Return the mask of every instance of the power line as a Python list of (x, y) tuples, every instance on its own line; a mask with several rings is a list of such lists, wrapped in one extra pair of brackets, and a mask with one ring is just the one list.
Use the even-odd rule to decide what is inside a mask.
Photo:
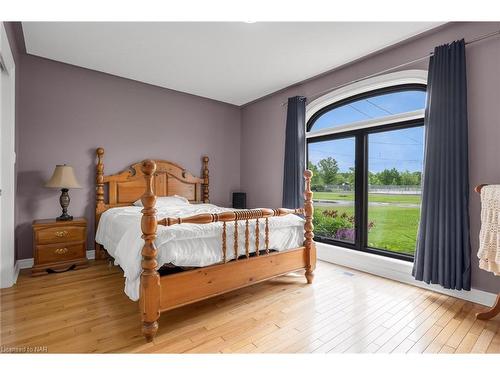
[(409, 146), (423, 146), (423, 144), (421, 143), (401, 143), (385, 142), (369, 141), (369, 144), (383, 144), (392, 145)]
[(377, 108), (385, 112), (390, 115), (393, 115), (394, 113), (373, 102), (369, 99), (365, 99), (366, 101), (367, 102), (371, 104)]
[(364, 115), (368, 118), (370, 118), (368, 119), (374, 118), (361, 110), (353, 106), (352, 104), (348, 104), (348, 106), (352, 108), (356, 111)]

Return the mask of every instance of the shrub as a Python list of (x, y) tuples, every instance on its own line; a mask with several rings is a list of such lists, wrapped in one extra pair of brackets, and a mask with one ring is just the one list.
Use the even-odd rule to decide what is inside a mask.
[(314, 220), (313, 222), (315, 227), (314, 231), (318, 236), (332, 237), (337, 238), (336, 234), (339, 230), (344, 229), (352, 229), (353, 227), (354, 217), (350, 218), (349, 216), (344, 213), (340, 215), (337, 210), (323, 210), (325, 211), (316, 210), (314, 213)]
[[(354, 216), (349, 215), (344, 212), (340, 214), (337, 210), (331, 209), (322, 210), (315, 210), (313, 219), (314, 227), (314, 231), (317, 236), (330, 237), (337, 239), (349, 241), (354, 241), (355, 237), (355, 231), (354, 226), (355, 220)], [(368, 230), (372, 229), (375, 224), (372, 220), (368, 225)]]

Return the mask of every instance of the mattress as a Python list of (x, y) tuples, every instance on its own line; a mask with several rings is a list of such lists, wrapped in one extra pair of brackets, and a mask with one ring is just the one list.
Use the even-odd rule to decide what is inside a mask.
[[(119, 265), (124, 270), (125, 284), (125, 292), (129, 298), (135, 301), (139, 299), (139, 294), (141, 267), (141, 251), (144, 242), (141, 238), (142, 233), (140, 228), (141, 214), (142, 207), (128, 206), (108, 209), (101, 216), (96, 234), (96, 242), (102, 245), (114, 259), (115, 265)], [(203, 267), (222, 262), (222, 223), (211, 223), (209, 224), (181, 224), (168, 227), (158, 226), (155, 244), (158, 251), (157, 259), (159, 268), (166, 264), (181, 267)], [(278, 251), (295, 248), (302, 245), (304, 238), (303, 219), (295, 215), (269, 218), (269, 248)], [(219, 213), (233, 209), (219, 207), (212, 204), (188, 204), (180, 206), (169, 206), (157, 207), (157, 219), (168, 217), (185, 217), (202, 213)], [(234, 259), (234, 223), (227, 223), (227, 260)], [(245, 222), (241, 221), (238, 225), (238, 243), (239, 255), (245, 255)], [(250, 239), (250, 253), (255, 252), (256, 246), (255, 231), (256, 221), (252, 219), (249, 223)], [(260, 240), (259, 250), (264, 249), (264, 220), (259, 220)]]

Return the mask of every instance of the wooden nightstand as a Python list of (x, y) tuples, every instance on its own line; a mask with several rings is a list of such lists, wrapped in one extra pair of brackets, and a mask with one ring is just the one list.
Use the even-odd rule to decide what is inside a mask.
[(87, 222), (85, 218), (75, 218), (74, 220), (68, 221), (57, 221), (54, 219), (34, 220), (32, 225), (33, 229), (33, 237), (34, 265), (32, 269), (32, 276), (38, 276), (51, 272), (63, 272), (72, 269), (84, 268), (88, 266), (86, 255)]

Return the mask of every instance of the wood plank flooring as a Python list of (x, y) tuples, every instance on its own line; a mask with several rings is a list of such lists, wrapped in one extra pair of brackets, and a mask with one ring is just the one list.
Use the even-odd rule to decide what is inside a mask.
[(91, 266), (85, 269), (33, 278), (24, 270), (13, 288), (0, 290), (0, 342), (3, 352), (15, 350), (34, 350), (51, 353), (76, 352), (191, 353), (423, 353), (500, 353), (500, 318), (483, 322), (475, 319), (475, 315), (482, 307), (465, 301), (327, 263), (319, 262), (314, 285), (306, 285), (304, 275), (293, 274), (161, 314), (159, 332), (153, 343), (146, 343), (141, 334), (137, 303), (130, 301), (123, 292), (124, 280), (121, 270), (104, 262), (91, 262)]

